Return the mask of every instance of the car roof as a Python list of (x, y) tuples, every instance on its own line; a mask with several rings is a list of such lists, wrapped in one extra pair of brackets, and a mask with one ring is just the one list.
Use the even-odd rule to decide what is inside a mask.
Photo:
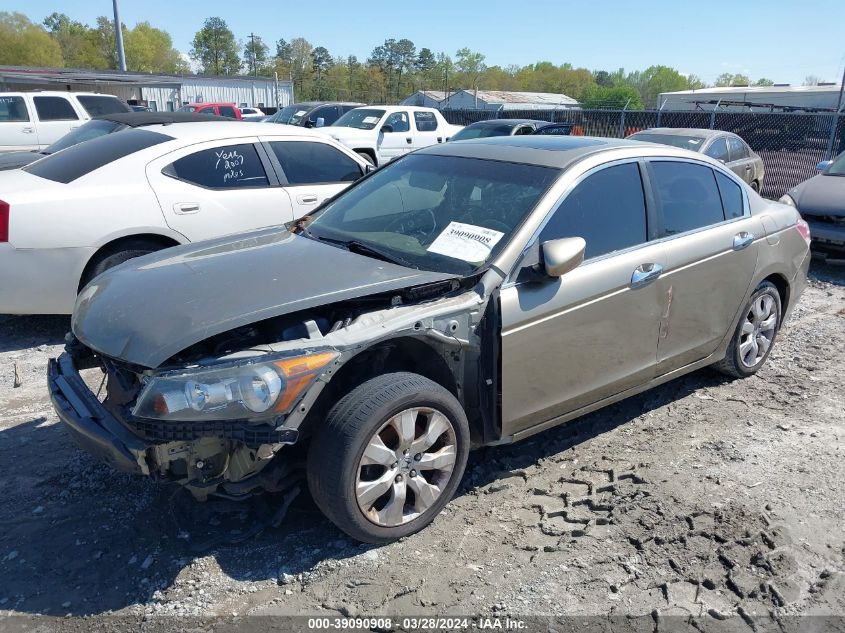
[(476, 126), (479, 127), (491, 125), (510, 125), (512, 126), (529, 124), (542, 125), (552, 125), (555, 123), (549, 121), (521, 118), (501, 118), (499, 119), (491, 119), (478, 121), (468, 125), (467, 127), (472, 127)]
[(215, 101), (210, 102), (200, 102), (187, 104), (188, 106), (197, 107), (203, 107), (216, 105), (218, 106), (222, 105), (231, 106), (235, 106), (235, 102)]
[(38, 90), (24, 90), (16, 91), (0, 91), (0, 95), (8, 95), (29, 94), (35, 96), (63, 96), (65, 97), (70, 95), (75, 96), (89, 96), (108, 97), (120, 100), (120, 98), (112, 94), (92, 92), (74, 91)]
[(167, 135), (175, 139), (182, 139), (197, 142), (238, 137), (263, 136), (297, 136), (330, 140), (328, 136), (322, 133), (306, 128), (284, 124), (269, 125), (261, 122), (238, 121), (233, 119), (223, 119), (211, 116), (208, 121), (183, 122), (146, 126), (145, 129)]
[(718, 135), (725, 134), (732, 134), (721, 130), (714, 130), (702, 128), (679, 128), (657, 127), (641, 130), (636, 133), (653, 133), (674, 136), (687, 136), (698, 137), (707, 139)]
[(290, 105), (290, 107), (307, 107), (311, 108), (319, 106), (328, 105), (349, 105), (362, 106), (367, 105), (360, 102), (334, 101), (306, 101), (304, 102), (297, 102)]
[(125, 112), (102, 115), (93, 117), (94, 120), (105, 120), (123, 124), (130, 127), (134, 127), (161, 124), (167, 124), (189, 122), (210, 122), (219, 121), (219, 117), (214, 115), (189, 112), (152, 112), (141, 111), (137, 112)]
[[(660, 148), (671, 154), (672, 148), (650, 143), (622, 139), (576, 136), (559, 136), (525, 135), (523, 136), (507, 136), (470, 139), (434, 145), (419, 150), (414, 154), (426, 154), (485, 159), (550, 167), (564, 169), (586, 156), (617, 149)], [(692, 154), (686, 150), (674, 150), (688, 156)]]

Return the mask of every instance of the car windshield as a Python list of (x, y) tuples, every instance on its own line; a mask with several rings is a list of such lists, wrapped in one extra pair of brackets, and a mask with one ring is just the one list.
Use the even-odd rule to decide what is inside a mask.
[(267, 120), (267, 122), (294, 125), (299, 125), (302, 120), (311, 108), (310, 105), (296, 104), (285, 107), (278, 111)]
[(64, 135), (60, 139), (43, 150), (42, 153), (47, 154), (51, 154), (85, 141), (105, 135), (124, 127), (122, 124), (106, 120), (92, 120), (88, 122)]
[(699, 151), (705, 139), (699, 136), (663, 134), (655, 133), (644, 132), (640, 133), (636, 133), (628, 137), (631, 140), (643, 141), (668, 145), (693, 151)]
[(464, 128), (452, 136), (450, 140), (454, 141), (488, 137), (505, 136), (510, 135), (513, 126), (506, 124), (495, 125), (493, 124), (486, 124), (484, 125), (471, 125)]
[(838, 156), (824, 173), (826, 175), (841, 176), (845, 176), (845, 152), (844, 152)]
[(415, 154), (388, 165), (346, 192), (302, 223), (304, 235), (364, 254), (414, 268), (465, 275), (473, 272), (492, 260), (508, 241), (560, 174), (560, 170), (548, 167), (470, 158)]
[(380, 109), (362, 108), (357, 108), (349, 111), (331, 125), (335, 127), (347, 127), (368, 130), (373, 130), (385, 113), (385, 110)]

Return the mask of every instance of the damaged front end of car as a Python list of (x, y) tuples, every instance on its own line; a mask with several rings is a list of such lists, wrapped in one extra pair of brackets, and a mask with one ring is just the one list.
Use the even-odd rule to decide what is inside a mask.
[[(211, 495), (240, 500), (257, 493), (285, 491), (302, 478), (309, 432), (347, 389), (375, 374), (411, 366), (449, 386), (471, 411), (492, 411), (488, 402), (481, 403), (476, 389), (466, 394), (465, 384), (476, 384), (482, 366), (496, 367), (491, 359), (481, 357), (487, 300), (474, 286), (478, 280), (454, 278), (341, 301), (243, 325), (195, 343), (152, 369), (94, 350), (70, 334), (65, 354), (50, 363), (48, 380), (54, 407), (80, 447), (121, 470), (180, 484), (202, 501)], [(79, 373), (97, 368), (104, 373), (104, 396), (99, 399)], [(491, 391), (498, 387), (495, 379), (484, 382)], [(495, 402), (494, 393), (483, 397)]]

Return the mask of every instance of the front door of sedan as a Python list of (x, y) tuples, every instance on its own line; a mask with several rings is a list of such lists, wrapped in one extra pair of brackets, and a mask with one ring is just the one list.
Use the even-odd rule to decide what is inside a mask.
[(713, 353), (730, 330), (738, 311), (743, 307), (756, 266), (757, 254), (756, 240), (762, 236), (761, 223), (748, 213), (742, 187), (730, 177), (704, 163), (654, 158), (647, 163), (658, 212), (658, 230), (667, 250), (667, 266), (657, 284), (666, 301), (666, 310), (662, 313), (658, 349), (659, 372), (664, 373), (700, 360)]
[(270, 157), (276, 167), (281, 179), (281, 184), (287, 191), (291, 200), (294, 218), (298, 218), (308, 213), (328, 199), (341, 192), (364, 174), (364, 167), (359, 160), (318, 138), (281, 140), (272, 140), (267, 137), (262, 137)]
[(728, 165), (731, 170), (741, 179), (749, 184), (755, 179), (754, 161), (749, 149), (742, 140), (735, 137), (728, 137), (728, 143), (730, 158)]
[(278, 185), (277, 177), (257, 138), (242, 138), (201, 143), (172, 152), (148, 164), (147, 178), (158, 200), (168, 226), (193, 241), (202, 240), (233, 233), (283, 224), (293, 220), (293, 208), (288, 193)]
[(666, 264), (665, 244), (649, 241), (653, 234), (647, 215), (641, 168), (636, 160), (604, 166), (590, 173), (565, 196), (540, 233), (535, 247), (548, 240), (576, 236), (586, 239), (585, 263), (561, 278), (541, 280), (516, 278), (516, 283), (504, 286), (500, 293), (502, 326), (501, 345), (503, 435), (512, 435), (581, 408), (650, 380), (655, 375), (658, 328), (663, 301), (656, 282)]

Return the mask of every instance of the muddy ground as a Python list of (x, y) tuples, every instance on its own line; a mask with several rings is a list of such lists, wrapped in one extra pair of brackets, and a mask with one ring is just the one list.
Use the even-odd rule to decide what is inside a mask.
[[(107, 629), (115, 614), (154, 627), (168, 616), (315, 614), (322, 615), (507, 614), (646, 615), (653, 620), (691, 614), (715, 623), (727, 618), (749, 628), (794, 614), (845, 614), (845, 269), (813, 265), (811, 283), (762, 372), (748, 380), (732, 382), (709, 370), (700, 371), (516, 445), (485, 449), (473, 454), (460, 493), (430, 528), (387, 547), (360, 546), (333, 527), (303, 493), (281, 525), (235, 546), (213, 542), (236, 537), (251, 518), (268, 519), (271, 507), (201, 508), (177, 492), (110, 471), (74, 447), (53, 413), (45, 389), (45, 362), (60, 352), (68, 320), (60, 317), (0, 318), (0, 615), (31, 614), (90, 616), (79, 629)], [(22, 386), (13, 388), (15, 364)]]

